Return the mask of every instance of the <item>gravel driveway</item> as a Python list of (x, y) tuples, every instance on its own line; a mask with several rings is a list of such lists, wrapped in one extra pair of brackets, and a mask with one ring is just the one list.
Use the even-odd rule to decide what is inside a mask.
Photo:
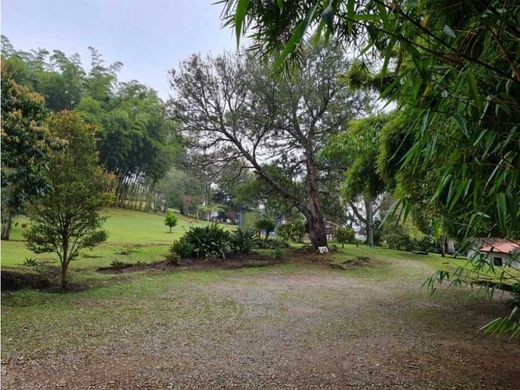
[[(147, 281), (153, 288), (108, 303), (95, 296), (83, 296), (70, 304), (102, 311), (107, 323), (99, 327), (82, 317), (72, 317), (83, 333), (60, 333), (62, 338), (53, 341), (50, 347), (38, 348), (46, 337), (60, 338), (58, 330), (55, 335), (20, 332), (18, 347), (10, 347), (2, 362), (3, 389), (520, 389), (520, 345), (503, 337), (485, 336), (476, 331), (483, 324), (506, 310), (499, 297), (493, 303), (473, 297), (464, 303), (465, 290), (443, 290), (432, 297), (419, 288), (424, 272), (418, 265), (417, 276), (396, 280), (349, 276), (349, 271), (333, 270), (323, 266), (299, 264), (293, 267), (275, 266), (253, 272), (223, 271), (209, 281), (200, 282), (197, 277), (171, 279), (169, 274), (152, 274)], [(51, 321), (42, 315), (41, 321)], [(117, 323), (113, 329), (108, 324)]]

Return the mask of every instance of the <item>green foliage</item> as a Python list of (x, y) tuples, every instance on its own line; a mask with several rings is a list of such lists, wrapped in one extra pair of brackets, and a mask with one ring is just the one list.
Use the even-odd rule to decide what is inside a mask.
[(353, 228), (344, 226), (346, 227), (339, 227), (334, 230), (333, 237), (336, 242), (341, 243), (343, 248), (345, 243), (353, 243), (355, 239), (355, 233)]
[(227, 0), (224, 15), (227, 26), (241, 26), (238, 32), (245, 33), (246, 27), (254, 30), (255, 48), (269, 55), (275, 54), (280, 60), (299, 59), (303, 41), (294, 44), (293, 35), (302, 36), (302, 29), (314, 32), (314, 41), (332, 37), (351, 47), (360, 47), (363, 53), (373, 54), (382, 65), (376, 77), (369, 77), (366, 67), (358, 67), (353, 84), (373, 85), (384, 97), (395, 101), (406, 121), (398, 129), (386, 131), (386, 139), (392, 143), (384, 147), (384, 174), (394, 184), (402, 206), (404, 220), (413, 209), (433, 220), (438, 235), (442, 227), (463, 242), (476, 236), (520, 237), (520, 151), (519, 100), (520, 92), (518, 3), (495, 0), (480, 2), (469, 0), (449, 3), (445, 1), (418, 1), (400, 2), (397, 6), (392, 2), (351, 0), (324, 2), (304, 0), (284, 3), (282, 11), (274, 2), (259, 7), (260, 2), (251, 1), (238, 14), (236, 0)]
[(121, 260), (117, 259), (113, 259), (110, 264), (111, 267), (116, 268), (121, 268), (127, 265), (127, 263), (126, 263)]
[(377, 161), (379, 153), (381, 133), (382, 128), (390, 119), (389, 115), (381, 114), (382, 115), (372, 116), (349, 123), (346, 131), (338, 134), (330, 140), (322, 153), (327, 158), (342, 166), (345, 171), (342, 195), (346, 201), (353, 201), (358, 195), (363, 195), (370, 199), (374, 199), (384, 191), (385, 187), (385, 183), (382, 179), (377, 169)]
[(519, 306), (515, 306), (508, 317), (499, 317), (482, 327), (481, 330), (486, 333), (493, 334), (510, 334), (511, 339), (516, 338), (520, 339), (520, 321), (517, 313)]
[[(27, 52), (14, 50), (6, 37), (2, 36), (2, 64), (9, 68), (14, 80), (29, 91), (34, 91), (46, 98), (41, 103), (47, 110), (57, 112), (65, 109), (78, 111), (85, 121), (95, 127), (100, 162), (106, 170), (114, 174), (118, 178), (115, 190), (119, 202), (131, 196), (136, 196), (136, 186), (145, 187), (153, 187), (166, 173), (171, 165), (171, 158), (179, 149), (179, 140), (175, 134), (173, 121), (168, 117), (163, 103), (155, 91), (135, 81), (123, 83), (118, 82), (117, 75), (122, 63), (106, 64), (99, 52), (90, 47), (91, 66), (89, 72), (83, 68), (79, 55), (67, 56), (59, 51), (49, 52), (43, 49)], [(35, 117), (34, 125), (38, 124), (39, 119)]]
[(165, 222), (164, 220), (165, 225), (169, 227), (169, 231), (171, 232), (172, 228), (176, 226), (177, 224), (177, 219), (176, 215), (174, 211), (170, 209), (168, 209), (165, 216)]
[(101, 226), (104, 220), (99, 214), (103, 200), (103, 190), (105, 186), (105, 175), (98, 166), (95, 139), (91, 128), (84, 123), (76, 113), (67, 111), (51, 116), (48, 125), (53, 135), (65, 142), (65, 147), (61, 150), (53, 153), (46, 179), (49, 185), (42, 195), (32, 200), (27, 210), (32, 222), (26, 234), (28, 248), (37, 253), (55, 253), (59, 258), (62, 270), (61, 282), (63, 288), (67, 281), (67, 271), (70, 261), (78, 256), (80, 249), (95, 246), (108, 238)]
[(260, 249), (271, 249), (282, 248), (286, 248), (290, 247), (289, 243), (282, 240), (276, 239), (272, 239), (268, 240), (260, 240), (256, 243), (256, 247)]
[(305, 233), (305, 224), (301, 221), (293, 221), (280, 226), (277, 228), (276, 233), (280, 240), (287, 242), (291, 241), (294, 242), (303, 242), (303, 237)]
[(33, 258), (29, 257), (25, 259), (22, 265), (27, 266), (33, 267), (38, 265), (38, 262)]
[(280, 248), (276, 248), (272, 251), (271, 256), (272, 258), (276, 260), (282, 259), (284, 255), (284, 251)]
[(2, 120), (1, 141), (2, 145), (1, 162), (2, 212), (2, 239), (9, 239), (9, 235), (12, 219), (23, 210), (25, 205), (29, 198), (35, 195), (46, 186), (45, 177), (45, 169), (48, 162), (51, 148), (55, 144), (44, 124), (46, 116), (45, 103), (42, 96), (17, 83), (13, 76), (12, 70), (2, 61), (1, 74), (1, 110)]
[(232, 245), (236, 253), (243, 254), (251, 254), (258, 241), (254, 230), (246, 230), (238, 229), (233, 232), (231, 239)]
[(184, 238), (174, 241), (167, 256), (168, 261), (178, 264), (181, 259), (185, 259), (189, 258), (194, 257), (194, 247), (188, 240)]
[(276, 226), (273, 220), (269, 218), (265, 217), (262, 218), (256, 221), (256, 228), (260, 231), (265, 231), (265, 237), (266, 241), (269, 237), (269, 234), (274, 231)]
[(173, 244), (171, 251), (182, 258), (191, 258), (204, 259), (209, 258), (224, 259), (226, 255), (232, 251), (232, 238), (230, 233), (224, 230), (216, 224), (213, 224), (201, 227), (193, 227), (179, 240)]
[(194, 175), (174, 166), (168, 172), (162, 180), (156, 185), (156, 190), (164, 194), (166, 202), (166, 206), (178, 209), (181, 215), (195, 215), (197, 208), (203, 201), (203, 197), (204, 189), (203, 182), (198, 175)]
[(382, 235), (383, 242), (388, 248), (405, 251), (435, 252), (439, 251), (431, 235), (424, 235), (421, 237), (413, 237), (404, 226), (400, 225), (397, 226), (390, 226), (386, 227)]

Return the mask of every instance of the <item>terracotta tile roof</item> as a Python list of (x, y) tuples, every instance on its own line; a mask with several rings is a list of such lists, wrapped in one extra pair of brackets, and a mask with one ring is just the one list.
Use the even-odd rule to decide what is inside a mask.
[(481, 238), (480, 252), (510, 254), (514, 251), (520, 249), (520, 243), (518, 242), (502, 238)]

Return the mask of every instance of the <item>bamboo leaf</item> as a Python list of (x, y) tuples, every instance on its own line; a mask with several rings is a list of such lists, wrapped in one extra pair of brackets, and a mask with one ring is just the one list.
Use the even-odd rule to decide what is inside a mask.
[(238, 0), (235, 16), (235, 29), (237, 41), (237, 45), (238, 45), (240, 40), (240, 36), (242, 32), (242, 27), (244, 23), (248, 8), (249, 4), (249, 0)]
[(469, 138), (469, 135), (467, 129), (466, 121), (462, 116), (460, 113), (457, 112), (452, 115), (452, 117), (458, 126), (462, 131), (466, 138)]
[(310, 9), (306, 16), (298, 25), (295, 29), (291, 37), (285, 46), (282, 52), (276, 59), (274, 66), (274, 70), (279, 70), (282, 65), (286, 59), (294, 50), (300, 43), (302, 41), (303, 37), (313, 18), (315, 11), (317, 7), (318, 3), (316, 3), (313, 8)]
[(332, 1), (330, 1), (328, 5), (322, 13), (321, 16), (323, 20), (326, 24), (330, 30), (333, 30), (334, 10), (332, 6)]
[(507, 226), (507, 210), (506, 197), (504, 193), (499, 193), (496, 198), (497, 209), (500, 228), (503, 233), (507, 234), (508, 231)]

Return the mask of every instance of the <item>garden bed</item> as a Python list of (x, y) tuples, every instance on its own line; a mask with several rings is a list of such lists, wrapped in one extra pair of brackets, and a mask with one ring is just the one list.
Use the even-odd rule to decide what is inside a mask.
[(168, 261), (162, 261), (149, 264), (136, 264), (126, 263), (118, 266), (104, 267), (97, 268), (97, 272), (107, 274), (112, 274), (143, 271), (150, 270), (168, 270), (172, 271), (191, 269), (205, 269), (212, 268), (233, 269), (240, 268), (263, 267), (280, 264), (284, 262), (283, 260), (277, 260), (273, 259), (269, 256), (260, 254), (254, 254), (250, 255), (231, 255), (224, 259), (190, 259), (184, 260), (178, 265)]

